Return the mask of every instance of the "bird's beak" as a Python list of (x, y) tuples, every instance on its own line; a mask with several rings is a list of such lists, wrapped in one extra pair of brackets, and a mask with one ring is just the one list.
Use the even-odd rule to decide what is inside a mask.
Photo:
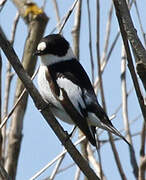
[(33, 54), (33, 55), (38, 56), (42, 55), (41, 54), (41, 51), (40, 50), (36, 50)]

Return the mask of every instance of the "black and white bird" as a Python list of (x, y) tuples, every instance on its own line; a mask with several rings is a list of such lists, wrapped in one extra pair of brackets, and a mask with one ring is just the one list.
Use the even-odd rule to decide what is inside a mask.
[(127, 141), (120, 133), (112, 124), (107, 115), (102, 108), (98, 102), (93, 88), (88, 76), (82, 66), (76, 58), (68, 42), (62, 35), (58, 34), (52, 34), (43, 38), (38, 45), (36, 50), (35, 55), (41, 56), (41, 63), (38, 75), (38, 83), (41, 94), (43, 98), (50, 106), (52, 113), (58, 118), (70, 124), (74, 124), (80, 128), (92, 145), (96, 146), (96, 138), (95, 140), (96, 127), (98, 127), (108, 131), (120, 137), (129, 144)]

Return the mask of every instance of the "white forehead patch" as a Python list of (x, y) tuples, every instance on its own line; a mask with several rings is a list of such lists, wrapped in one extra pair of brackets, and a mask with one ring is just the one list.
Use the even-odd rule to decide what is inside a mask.
[(46, 43), (44, 42), (42, 42), (38, 44), (37, 49), (39, 51), (41, 51), (45, 50), (46, 46)]

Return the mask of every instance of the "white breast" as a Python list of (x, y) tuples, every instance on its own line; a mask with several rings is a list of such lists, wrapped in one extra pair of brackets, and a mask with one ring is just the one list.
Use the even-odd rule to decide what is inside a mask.
[(47, 67), (43, 65), (41, 65), (39, 69), (38, 76), (38, 84), (40, 93), (45, 101), (48, 103), (50, 103), (54, 105), (56, 107), (50, 107), (54, 116), (58, 117), (59, 119), (66, 122), (70, 124), (73, 124), (72, 120), (70, 118), (66, 112), (65, 111), (61, 104), (58, 102), (52, 93), (52, 91), (51, 90), (48, 82), (45, 75), (45, 71), (47, 70)]

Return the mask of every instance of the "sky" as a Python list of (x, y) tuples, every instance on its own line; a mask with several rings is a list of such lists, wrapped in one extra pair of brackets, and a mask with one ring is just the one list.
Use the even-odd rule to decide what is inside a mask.
[[(49, 162), (62, 152), (63, 147), (51, 129), (47, 124), (39, 112), (35, 107), (31, 98), (29, 96), (27, 110), (25, 116), (23, 128), (23, 137), (21, 150), (19, 160), (16, 180), (25, 180), (29, 179)], [(103, 74), (103, 78), (105, 95), (108, 115), (112, 115), (121, 102), (120, 60), (121, 54), (121, 38), (119, 38), (106, 69)], [(80, 47), (80, 61), (91, 79), (91, 68), (89, 58), (90, 60), (88, 45), (89, 47), (87, 10), (86, 1), (83, 1), (82, 10), (81, 28)], [(120, 179), (119, 173), (115, 164), (114, 158), (109, 143), (103, 146), (101, 151), (104, 170), (107, 179)], [(5, 6), (0, 16), (0, 23), (9, 40), (11, 34), (11, 30), (14, 18), (17, 11), (11, 1), (8, 1)], [(20, 19), (16, 33), (16, 40), (15, 38), (14, 48), (20, 60), (22, 57), (25, 40), (28, 31), (26, 25), (22, 19)], [(134, 180), (134, 178), (129, 160), (129, 154), (127, 145), (122, 141), (118, 141), (116, 144), (122, 162), (123, 168), (129, 180)], [(107, 14), (111, 1), (107, 0), (101, 0), (101, 26), (100, 28), (101, 32), (100, 36), (101, 46), (101, 53), (103, 50), (106, 27)], [(96, 13), (96, 1), (90, 1), (91, 16), (92, 24), (92, 42), (94, 61), (96, 58), (96, 19), (95, 21)], [(140, 110), (134, 90), (128, 98), (129, 112), (129, 119), (133, 120), (136, 116), (140, 114)], [(48, 0), (46, 4), (45, 11), (50, 18), (45, 33), (45, 35), (49, 34), (56, 25), (56, 20), (55, 13), (53, 9), (52, 1)], [(74, 22), (74, 14), (73, 12), (63, 30), (64, 37), (72, 44), (72, 37), (71, 33)], [(74, 166), (71, 168), (56, 176), (56, 180), (64, 179), (65, 180), (69, 178), (73, 179), (77, 168)], [(63, 17), (71, 6), (73, 2), (73, 0), (68, 1), (62, 0), (60, 4), (58, 0), (60, 13), (60, 17)], [(113, 12), (111, 35), (109, 44), (111, 45), (115, 36), (118, 31), (118, 26), (115, 14)], [(114, 126), (119, 130), (123, 129), (123, 123), (121, 109), (117, 116), (113, 121)], [(15, 75), (12, 82), (9, 109), (10, 110), (13, 104), (13, 93), (14, 95), (17, 76)], [(141, 118), (131, 126), (132, 133), (139, 132), (142, 126), (142, 118)], [(140, 137), (136, 135), (133, 139), (138, 161), (139, 163), (139, 157)], [(132, 17), (140, 38), (142, 39), (135, 10), (135, 8), (132, 8)], [(139, 0), (138, 5), (142, 19), (142, 23), (146, 18), (146, 13), (142, 10), (146, 3), (141, 0)], [(49, 176), (53, 169), (54, 165), (36, 179), (41, 180), (44, 178)], [(129, 71), (127, 69), (127, 85), (129, 91), (133, 86)], [(63, 168), (73, 163), (69, 155), (67, 155), (63, 163)], [(3, 61), (3, 76), (6, 72), (6, 58), (2, 53)], [(66, 131), (70, 132), (72, 127), (59, 121)], [(101, 135), (101, 139), (107, 139), (108, 137), (106, 131)], [(40, 6), (42, 5), (42, 1), (36, 0), (35, 2)], [(3, 84), (2, 95), (4, 95), (4, 86), (5, 78), (3, 78)], [(35, 78), (34, 82), (37, 87), (37, 81)], [(95, 78), (97, 75), (97, 70), (95, 70)], [(146, 24), (143, 23), (145, 29), (146, 29)], [(38, 60), (37, 67), (39, 66), (39, 58)], [(76, 136), (73, 141), (77, 140)], [(100, 96), (98, 96), (99, 102), (100, 100)], [(96, 63), (95, 66), (97, 68)]]

